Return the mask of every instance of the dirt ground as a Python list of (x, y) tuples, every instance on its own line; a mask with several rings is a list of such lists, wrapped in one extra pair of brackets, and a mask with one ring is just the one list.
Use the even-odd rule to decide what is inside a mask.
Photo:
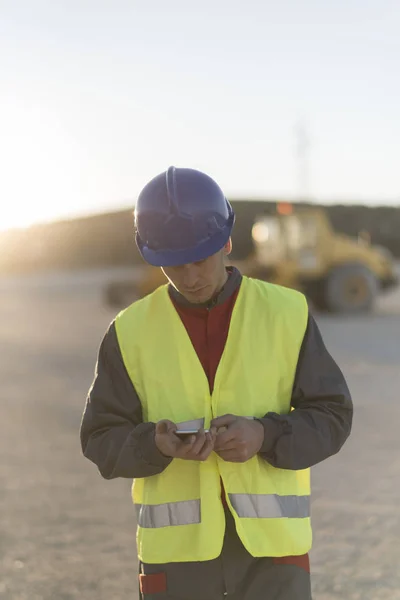
[[(114, 315), (103, 306), (97, 285), (50, 285), (39, 288), (14, 283), (0, 286), (0, 397), (2, 410), (0, 424), (0, 600), (123, 600), (136, 598), (135, 520), (129, 492), (130, 481), (103, 481), (94, 466), (81, 456), (78, 431), (86, 394), (92, 379), (97, 349), (104, 331)], [(355, 404), (354, 432), (341, 453), (313, 469), (313, 511), (314, 544), (312, 555), (314, 600), (400, 600), (400, 570), (397, 557), (400, 546), (400, 447), (399, 443), (400, 403), (400, 297), (398, 293), (381, 302), (374, 315), (355, 318), (318, 317), (326, 343), (347, 376)]]

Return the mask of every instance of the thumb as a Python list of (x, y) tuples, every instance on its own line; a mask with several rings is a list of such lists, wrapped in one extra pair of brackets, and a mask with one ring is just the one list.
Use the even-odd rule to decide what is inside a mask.
[(157, 423), (156, 424), (156, 433), (159, 434), (164, 434), (169, 432), (170, 431), (174, 431), (176, 430), (176, 426), (172, 421), (166, 420), (162, 420)]
[(231, 414), (227, 414), (216, 418), (211, 421), (211, 427), (219, 429), (221, 427), (228, 427), (232, 424), (237, 420), (236, 416)]

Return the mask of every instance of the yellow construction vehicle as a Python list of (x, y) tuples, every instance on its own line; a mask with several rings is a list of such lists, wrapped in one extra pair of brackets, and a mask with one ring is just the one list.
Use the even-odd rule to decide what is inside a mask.
[(384, 248), (371, 245), (364, 231), (357, 240), (334, 231), (324, 210), (319, 208), (295, 209), (291, 203), (282, 203), (277, 205), (277, 211), (275, 215), (258, 218), (253, 227), (252, 234), (254, 245), (254, 252), (241, 264), (241, 270), (245, 274), (303, 291), (317, 308), (331, 312), (350, 313), (368, 311), (373, 307), (376, 298), (382, 291), (398, 284), (394, 261), (389, 252)]
[[(324, 210), (317, 208), (296, 208), (290, 203), (278, 203), (275, 215), (260, 215), (255, 221), (252, 229), (253, 251), (245, 260), (230, 262), (239, 268), (242, 274), (303, 291), (313, 305), (322, 310), (341, 313), (356, 313), (371, 310), (379, 293), (398, 284), (394, 262), (387, 249), (371, 245), (365, 232), (355, 239), (334, 231)], [(164, 283), (165, 279), (161, 269), (147, 266), (138, 272), (135, 282), (123, 282), (110, 284), (107, 289), (107, 303), (119, 307), (126, 306), (135, 299), (145, 296)]]

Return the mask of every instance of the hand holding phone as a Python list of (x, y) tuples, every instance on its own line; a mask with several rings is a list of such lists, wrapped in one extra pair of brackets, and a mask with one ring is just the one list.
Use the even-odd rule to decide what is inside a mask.
[(198, 430), (196, 429), (178, 430), (176, 424), (168, 420), (162, 420), (156, 424), (155, 442), (157, 447), (161, 453), (168, 457), (202, 461), (206, 460), (214, 448), (215, 436), (215, 431), (206, 431), (202, 428)]

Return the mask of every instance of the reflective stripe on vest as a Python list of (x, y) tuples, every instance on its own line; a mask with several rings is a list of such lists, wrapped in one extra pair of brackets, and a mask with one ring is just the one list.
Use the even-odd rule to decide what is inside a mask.
[(281, 496), (274, 494), (229, 494), (229, 498), (232, 506), (240, 518), (306, 518), (310, 516), (310, 496), (297, 496), (293, 495)]
[(171, 526), (197, 524), (201, 522), (200, 504), (200, 500), (191, 500), (189, 501), (184, 501), (169, 503), (154, 505), (145, 505), (135, 504), (137, 514), (138, 526), (145, 528), (159, 528)]
[[(254, 494), (229, 494), (230, 503), (240, 518), (308, 518), (310, 514), (310, 496), (279, 496), (275, 494), (266, 495)], [(192, 500), (154, 505), (144, 505), (136, 504), (138, 525), (145, 528), (157, 528), (201, 523), (200, 500)]]

